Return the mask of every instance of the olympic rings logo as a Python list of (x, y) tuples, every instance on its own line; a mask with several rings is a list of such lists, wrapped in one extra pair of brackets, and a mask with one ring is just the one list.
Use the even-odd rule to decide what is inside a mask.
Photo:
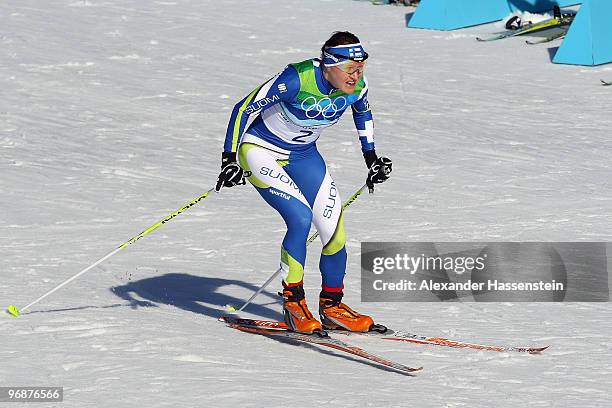
[[(301, 107), (305, 112), (306, 116), (310, 119), (314, 119), (322, 115), (324, 119), (329, 119), (341, 112), (347, 107), (347, 99), (343, 96), (337, 97), (332, 101), (330, 97), (325, 97), (317, 101), (317, 99), (313, 96), (309, 96), (301, 103)], [(341, 102), (341, 106), (337, 105), (337, 102)]]

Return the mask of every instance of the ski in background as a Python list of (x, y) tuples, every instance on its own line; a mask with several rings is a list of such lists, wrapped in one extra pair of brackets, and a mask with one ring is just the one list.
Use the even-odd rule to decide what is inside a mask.
[[(350, 336), (364, 336), (376, 338), (383, 340), (405, 342), (416, 344), (440, 346), (455, 348), (460, 348), (500, 352), (513, 352), (535, 354), (541, 353), (550, 346), (532, 347), (520, 347), (510, 346), (490, 345), (459, 341), (438, 337), (429, 337), (415, 334), (404, 331), (396, 331), (389, 329), (381, 325), (377, 325), (377, 330), (363, 333), (343, 330), (327, 330), (328, 333)], [(239, 318), (235, 316), (223, 316), (218, 319), (229, 324), (234, 324), (244, 327), (264, 329), (273, 332), (285, 332), (289, 331), (287, 325), (283, 322)], [(385, 331), (379, 329), (384, 327)]]
[(526, 44), (533, 45), (547, 43), (551, 42), (557, 39), (563, 39), (567, 33), (567, 29), (565, 28), (560, 32), (538, 40), (525, 40)]
[(602, 79), (600, 80), (603, 86), (612, 86), (612, 82), (608, 82)]
[[(553, 12), (553, 18), (548, 19), (535, 23), (530, 22), (515, 29), (511, 29), (507, 31), (496, 33), (492, 36), (487, 38), (477, 37), (476, 39), (481, 42), (485, 42), (498, 40), (506, 38), (525, 35), (538, 33), (557, 28), (564, 28), (570, 26), (576, 14), (575, 12), (567, 13), (562, 13), (559, 7), (555, 5)], [(513, 17), (508, 22), (512, 21)]]

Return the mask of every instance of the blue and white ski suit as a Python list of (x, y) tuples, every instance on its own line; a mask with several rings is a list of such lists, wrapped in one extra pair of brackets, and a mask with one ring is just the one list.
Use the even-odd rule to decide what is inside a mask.
[(317, 149), (316, 142), (322, 130), (336, 123), (347, 108), (351, 107), (363, 153), (374, 149), (373, 122), (367, 98), (368, 89), (365, 77), (360, 80), (353, 94), (347, 94), (333, 88), (324, 77), (320, 61), (315, 58), (287, 66), (283, 71), (257, 88), (234, 107), (228, 127), (224, 148), (225, 152), (236, 152), (240, 165), (246, 172), (247, 178), (267, 203), (279, 212), (287, 226), (287, 232), (283, 240), (281, 250), (281, 266), (286, 273), (285, 282), (290, 284), (302, 281), (306, 255), (306, 243), (311, 223), (318, 229), (323, 246), (319, 265), (322, 276), (323, 290), (342, 291), (346, 265), (345, 235), (340, 195), (337, 187), (330, 175), (324, 160)]

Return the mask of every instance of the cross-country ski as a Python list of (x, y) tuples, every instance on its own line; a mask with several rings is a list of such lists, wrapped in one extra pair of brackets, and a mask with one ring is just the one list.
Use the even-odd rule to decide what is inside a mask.
[[(403, 342), (421, 345), (428, 345), (478, 350), (483, 351), (506, 352), (515, 352), (533, 354), (541, 353), (550, 347), (548, 346), (531, 347), (519, 346), (506, 346), (475, 343), (438, 337), (425, 336), (402, 330), (395, 331), (387, 328), (383, 331), (353, 332), (345, 330), (332, 330), (327, 332), (331, 334), (346, 336), (362, 336), (371, 337), (382, 340)], [(283, 322), (237, 318), (233, 316), (223, 316), (218, 320), (231, 324), (238, 325), (242, 327), (262, 329), (270, 331), (287, 331), (289, 327)]]
[(548, 36), (538, 40), (526, 40), (525, 42), (530, 45), (542, 44), (551, 42), (555, 40), (564, 38), (567, 32), (562, 30), (557, 33), (553, 35)]
[(223, 322), (226, 322), (229, 327), (245, 332), (267, 336), (275, 336), (299, 342), (314, 344), (327, 348), (331, 348), (335, 350), (357, 356), (383, 366), (391, 368), (404, 373), (412, 373), (421, 371), (424, 367), (409, 367), (394, 361), (378, 356), (367, 351), (360, 347), (355, 346), (331, 337), (324, 331), (320, 331), (310, 334), (304, 334), (286, 330), (274, 330), (259, 326), (240, 324), (227, 319), (219, 319)]

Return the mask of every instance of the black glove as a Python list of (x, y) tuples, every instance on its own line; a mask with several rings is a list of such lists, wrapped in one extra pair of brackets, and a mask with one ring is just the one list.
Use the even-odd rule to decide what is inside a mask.
[(378, 184), (387, 180), (392, 170), (392, 161), (386, 157), (378, 157), (374, 149), (364, 153), (364, 159), (369, 170), (366, 182), (370, 193), (374, 193), (374, 184)]
[(223, 187), (232, 187), (238, 185), (242, 185), (246, 184), (243, 169), (238, 164), (236, 160), (236, 153), (232, 152), (223, 152), (222, 155), (221, 171), (218, 178), (215, 188), (217, 192)]

